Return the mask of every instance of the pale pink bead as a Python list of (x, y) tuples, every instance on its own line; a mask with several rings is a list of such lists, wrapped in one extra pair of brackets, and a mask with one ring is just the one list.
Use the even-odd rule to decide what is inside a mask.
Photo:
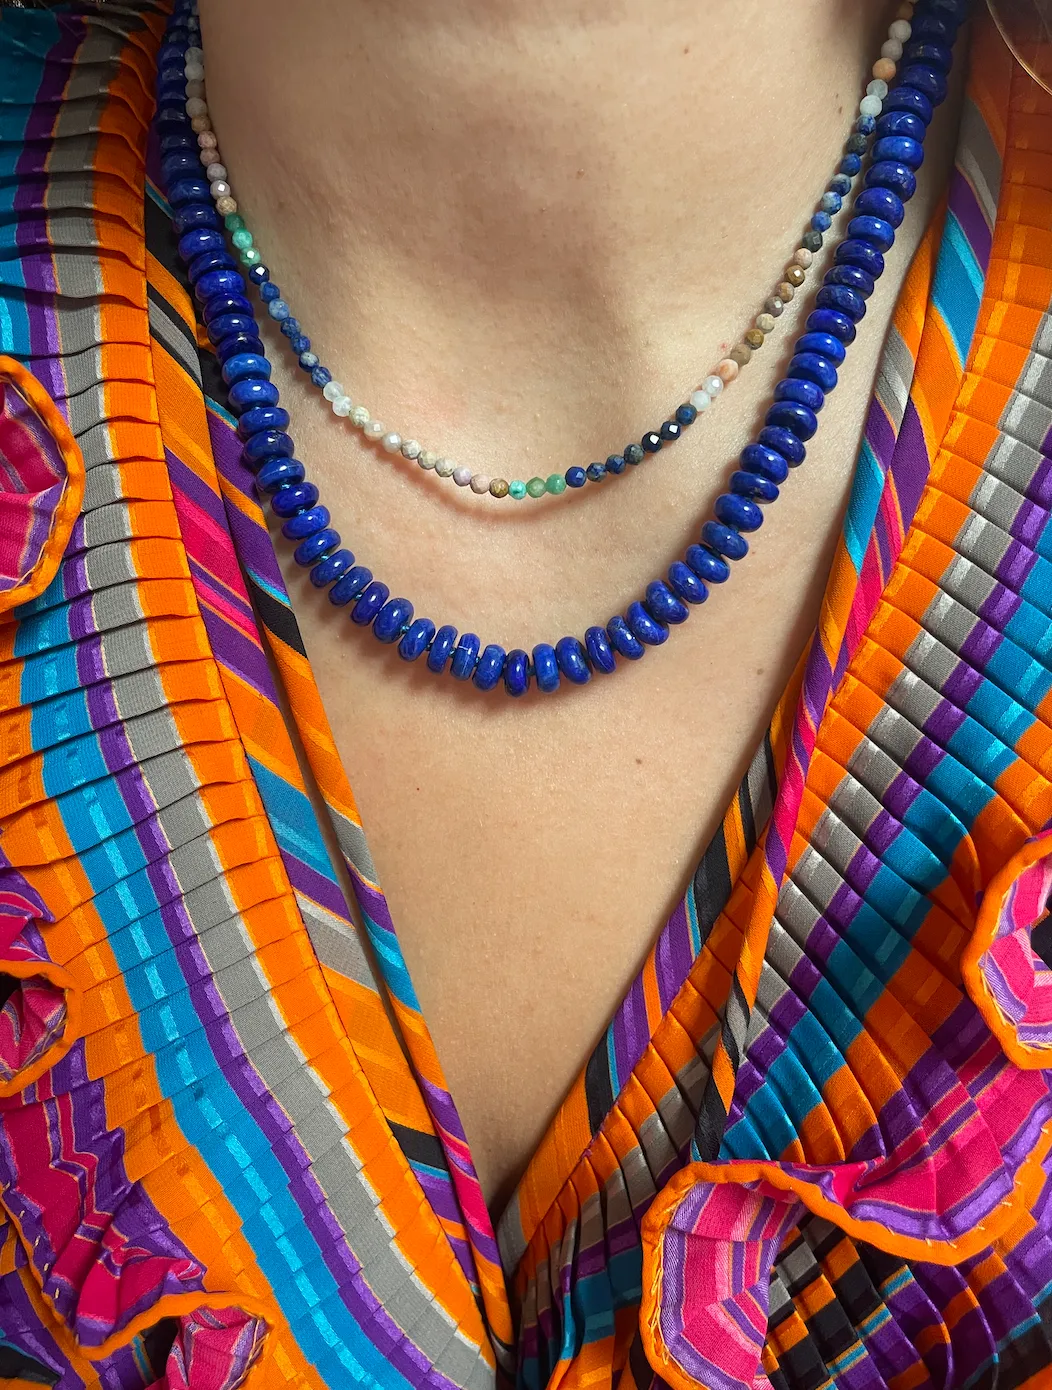
[(221, 163), (216, 161), (206, 166), (206, 176), (210, 181), (219, 180), (225, 180), (227, 177), (227, 168)]
[(809, 269), (813, 262), (813, 253), (805, 247), (799, 247), (794, 253), (793, 259), (795, 263), (803, 269)]
[(198, 143), (201, 149), (216, 148), (218, 142), (214, 132), (210, 130), (202, 130), (198, 136)]
[(218, 162), (219, 156), (219, 151), (217, 146), (202, 148), (199, 152), (199, 157), (200, 161), (206, 168), (212, 164)]
[(452, 477), (454, 481), (458, 486), (465, 487), (470, 485), (472, 478), (471, 470), (465, 466), (459, 466), (453, 469)]
[(238, 205), (233, 197), (229, 196), (224, 196), (217, 199), (215, 204), (217, 212), (222, 216), (227, 216), (237, 212)]
[(716, 372), (721, 381), (725, 384), (728, 384), (736, 379), (739, 374), (739, 368), (738, 364), (728, 357), (721, 360), (717, 365)]
[(488, 476), (478, 474), (471, 477), (470, 484), (471, 490), (478, 495), (482, 495), (489, 492), (491, 480)]

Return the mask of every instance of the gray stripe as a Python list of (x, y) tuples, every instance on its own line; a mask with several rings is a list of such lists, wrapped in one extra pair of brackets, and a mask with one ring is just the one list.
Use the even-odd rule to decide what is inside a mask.
[(972, 186), (987, 222), (991, 227), (994, 223), (1000, 194), (1002, 177), (1002, 161), (986, 123), (972, 100), (967, 97), (962, 108), (960, 134), (956, 162)]
[(881, 359), (876, 386), (876, 395), (886, 409), (896, 431), (900, 428), (905, 411), (915, 368), (914, 359), (898, 329), (892, 324), (888, 331), (884, 350)]

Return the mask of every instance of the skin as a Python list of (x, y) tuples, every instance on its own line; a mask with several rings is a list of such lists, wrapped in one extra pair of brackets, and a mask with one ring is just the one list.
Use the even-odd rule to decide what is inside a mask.
[[(440, 7), (415, 0), (255, 0), (250, 28), (236, 0), (201, 0), (210, 108), (237, 198), (287, 298), (345, 389), (391, 427), (487, 474), (526, 479), (603, 457), (662, 421), (747, 327), (777, 282), (836, 163), (894, 7), (846, 0), (793, 0), (792, 17), (768, 0), (445, 0)], [(813, 445), (731, 583), (645, 661), (586, 688), (513, 702), (436, 680), (357, 632), (313, 592), (280, 542), (297, 614), (413, 977), (493, 1211), (499, 1212), (708, 843), (814, 625), (842, 516), (884, 335), (911, 255), (945, 186), (959, 110), (959, 85), (931, 130), (919, 189)], [(675, 446), (627, 477), (544, 503), (480, 500), (369, 447), (330, 417), (275, 345), (275, 376), (290, 407), (297, 448), (352, 549), (420, 612), (513, 648), (576, 633), (622, 609), (689, 544), (761, 416), (808, 305), (801, 294), (727, 396)]]

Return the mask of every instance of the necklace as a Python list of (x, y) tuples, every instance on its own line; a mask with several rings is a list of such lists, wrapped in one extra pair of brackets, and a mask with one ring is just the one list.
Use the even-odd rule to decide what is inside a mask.
[[(285, 538), (298, 542), (293, 557), (335, 606), (351, 606), (351, 619), (410, 662), (424, 658), (428, 668), (489, 691), (502, 682), (509, 696), (525, 695), (533, 679), (544, 693), (618, 670), (618, 657), (633, 661), (667, 640), (671, 626), (681, 624), (748, 552), (747, 536), (764, 524), (762, 504), (775, 501), (790, 469), (802, 464), (826, 396), (837, 386), (837, 375), (904, 214), (904, 204), (913, 196), (932, 110), (945, 99), (956, 34), (967, 13), (967, 0), (919, 0), (893, 88), (885, 96), (862, 192), (855, 198), (845, 240), (839, 245), (784, 377), (778, 384), (758, 437), (743, 450), (729, 491), (718, 498), (697, 542), (621, 614), (588, 629), (583, 642), (574, 635), (513, 652), (415, 614), (412, 602), (396, 596), (346, 549), (302, 463), (293, 457), (287, 426), (242, 277), (228, 252), (202, 249), (200, 233), (219, 232), (223, 224), (208, 184), (185, 176), (185, 157), (198, 147), (193, 122), (207, 120), (197, 95), (187, 95), (187, 66), (196, 73), (200, 34), (195, 0), (176, 0), (159, 57), (157, 130), (179, 248), (208, 328), (228, 314), (250, 320), (250, 327), (222, 339), (217, 349), (231, 409), (238, 415), (246, 465), (256, 474), (256, 487), (282, 521)], [(181, 70), (181, 102), (172, 89)]]

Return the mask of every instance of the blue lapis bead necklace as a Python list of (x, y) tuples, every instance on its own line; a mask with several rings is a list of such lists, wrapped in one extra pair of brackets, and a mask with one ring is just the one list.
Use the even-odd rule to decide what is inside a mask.
[[(157, 132), (175, 233), (207, 331), (214, 344), (243, 445), (242, 458), (294, 546), (294, 559), (336, 607), (349, 606), (352, 622), (398, 650), (400, 657), (488, 692), (501, 685), (511, 696), (523, 696), (533, 682), (548, 694), (565, 682), (579, 687), (662, 644), (749, 551), (747, 536), (764, 524), (764, 505), (775, 501), (791, 469), (802, 465), (827, 395), (835, 389), (842, 365), (915, 187), (932, 112), (945, 98), (957, 32), (966, 17), (968, 0), (919, 0), (909, 20), (897, 19), (881, 54), (892, 83), (878, 77), (863, 102), (857, 134), (871, 147), (862, 190), (854, 199), (845, 239), (840, 244), (756, 439), (742, 451), (728, 491), (719, 497), (696, 542), (619, 615), (576, 636), (508, 652), (501, 646), (416, 615), (412, 602), (397, 596), (346, 548), (302, 463), (293, 456), (288, 414), (280, 404), (246, 284), (223, 233), (265, 304), (283, 304), (275, 315), (312, 382), (335, 404), (331, 376), (318, 360), (287, 307), (244, 226), (224, 222), (238, 216), (224, 168), (213, 160), (200, 178), (205, 151), (216, 148), (204, 98), (202, 54), (195, 0), (176, 0), (159, 56)], [(693, 421), (698, 411), (686, 402), (666, 424), (654, 435), (664, 443)], [(849, 151), (839, 177), (854, 177), (862, 165), (862, 153)], [(819, 238), (829, 227), (829, 212), (811, 227)]]

